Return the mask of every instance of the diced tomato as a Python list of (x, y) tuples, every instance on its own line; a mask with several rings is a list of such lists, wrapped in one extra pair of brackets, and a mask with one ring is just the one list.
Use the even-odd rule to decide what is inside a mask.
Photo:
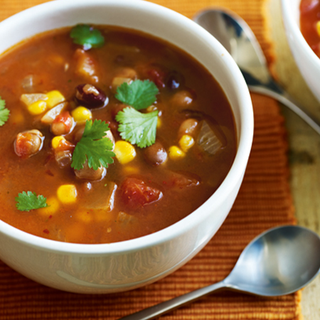
[(161, 199), (163, 194), (160, 190), (149, 185), (144, 181), (133, 177), (129, 177), (124, 180), (121, 186), (120, 190), (122, 199), (124, 204), (130, 208), (135, 210), (148, 204), (152, 203)]

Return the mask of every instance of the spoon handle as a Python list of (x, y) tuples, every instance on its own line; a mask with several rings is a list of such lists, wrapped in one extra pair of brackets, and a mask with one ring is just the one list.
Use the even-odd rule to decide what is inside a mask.
[(277, 91), (274, 90), (262, 85), (248, 85), (249, 89), (253, 92), (254, 92), (266, 95), (275, 99), (280, 102), (291, 110), (296, 114), (302, 119), (320, 135), (320, 124), (311, 116), (305, 111), (304, 111), (302, 107), (298, 106), (296, 102), (294, 101), (292, 97), (291, 97), (279, 87)]
[(194, 301), (216, 290), (226, 287), (225, 280), (222, 281), (202, 288), (201, 288), (183, 295), (161, 303), (145, 309), (130, 315), (124, 317), (118, 320), (147, 320), (154, 319), (168, 312), (178, 308), (186, 304)]

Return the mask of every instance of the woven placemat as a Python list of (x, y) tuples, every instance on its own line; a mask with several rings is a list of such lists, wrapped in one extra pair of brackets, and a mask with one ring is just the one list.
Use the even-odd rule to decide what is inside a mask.
[[(274, 100), (257, 95), (252, 95), (255, 117), (255, 131), (252, 151), (242, 187), (231, 212), (219, 231), (204, 249), (192, 260), (173, 274), (155, 283), (133, 291), (109, 295), (80, 295), (58, 291), (38, 284), (15, 272), (0, 261), (0, 320), (41, 319), (116, 319), (149, 306), (221, 280), (229, 274), (242, 250), (253, 238), (266, 229), (279, 225), (295, 223), (294, 212), (288, 182), (287, 145), (283, 119), (279, 112), (278, 106)], [(184, 320), (227, 319), (300, 319), (300, 292), (282, 297), (268, 298), (257, 297), (233, 292), (219, 292), (164, 316), (160, 319)], [(272, 46), (265, 35), (264, 16), (264, 0), (157, 0), (156, 3), (163, 5), (190, 17), (197, 11), (205, 7), (214, 5), (226, 7), (241, 15), (252, 28), (260, 42), (269, 62), (272, 60)], [(29, 7), (47, 1), (35, 0), (1, 0), (0, 20)]]

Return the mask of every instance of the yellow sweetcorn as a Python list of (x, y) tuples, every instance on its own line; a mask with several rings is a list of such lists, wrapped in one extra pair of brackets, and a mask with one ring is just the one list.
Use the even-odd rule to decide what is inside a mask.
[(33, 103), (28, 106), (27, 107), (28, 111), (33, 115), (38, 115), (43, 113), (47, 109), (47, 105), (46, 101), (40, 100), (37, 101)]
[(169, 149), (169, 153), (168, 154), (170, 159), (175, 160), (181, 159), (181, 158), (185, 157), (185, 152), (182, 151), (179, 147), (175, 146), (171, 146)]
[(139, 174), (140, 172), (140, 171), (139, 167), (129, 165), (124, 167), (124, 172), (129, 175), (134, 174)]
[(157, 122), (157, 128), (160, 128), (162, 124), (162, 121), (160, 117), (158, 117)]
[(316, 25), (317, 33), (320, 37), (320, 21), (317, 21)]
[(184, 135), (180, 138), (179, 143), (179, 145), (182, 151), (186, 153), (194, 144), (195, 142), (193, 137), (189, 135)]
[(59, 202), (57, 198), (55, 197), (50, 197), (49, 199), (48, 197), (46, 203), (47, 201), (48, 206), (43, 208), (38, 209), (38, 212), (43, 215), (52, 215), (58, 211), (59, 207)]
[(18, 124), (22, 124), (25, 120), (24, 115), (20, 112), (16, 112), (10, 111), (10, 118), (9, 118), (11, 122), (11, 123)]
[(57, 90), (52, 90), (54, 91), (51, 91), (46, 94), (47, 98), (46, 102), (49, 109), (53, 108), (53, 107), (62, 102), (65, 101), (65, 97), (61, 94), (61, 92)]
[(131, 161), (135, 158), (136, 154), (136, 152), (134, 146), (129, 143), (129, 142), (121, 140), (120, 140), (115, 143), (114, 152), (118, 161), (122, 164), (125, 164)]
[(62, 136), (56, 136), (52, 139), (51, 144), (54, 149), (58, 148), (59, 145), (61, 141), (65, 141), (66, 139)]
[(77, 190), (75, 185), (69, 184), (67, 185), (62, 185), (58, 188), (57, 193), (58, 198), (61, 202), (66, 204), (70, 204), (75, 202), (77, 198)]
[(79, 220), (87, 223), (92, 221), (93, 219), (93, 213), (89, 210), (86, 210), (82, 211), (76, 213), (76, 218)]
[(80, 106), (76, 108), (71, 112), (73, 118), (75, 122), (84, 122), (87, 120), (93, 119), (92, 118), (92, 114), (90, 110), (82, 106)]

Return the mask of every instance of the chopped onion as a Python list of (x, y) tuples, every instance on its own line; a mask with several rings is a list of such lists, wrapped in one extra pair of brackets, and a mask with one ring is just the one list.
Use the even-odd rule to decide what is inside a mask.
[(47, 100), (47, 96), (46, 94), (38, 93), (33, 93), (29, 94), (22, 94), (20, 98), (20, 100), (28, 106), (40, 100)]
[(52, 123), (59, 114), (64, 110), (67, 105), (67, 102), (62, 102), (51, 109), (41, 118), (41, 122), (44, 124), (48, 125), (52, 124)]
[(101, 195), (97, 197), (94, 196), (94, 193), (90, 193), (88, 197), (88, 205), (84, 206), (88, 209), (101, 209), (108, 212), (113, 210), (114, 206), (115, 199), (115, 195), (117, 188), (117, 184), (113, 182), (109, 182), (106, 188), (105, 196), (101, 196)]
[(203, 120), (201, 124), (201, 127), (197, 140), (199, 147), (209, 154), (213, 155), (219, 151), (223, 145), (223, 144), (214, 131), (207, 122), (207, 121)]
[(120, 211), (117, 216), (117, 222), (121, 224), (123, 226), (128, 225), (128, 224), (133, 222), (137, 219), (135, 217), (124, 212)]
[(34, 80), (33, 75), (29, 75), (27, 76), (23, 79), (21, 84), (23, 89), (25, 90), (23, 91), (29, 92), (33, 91)]

